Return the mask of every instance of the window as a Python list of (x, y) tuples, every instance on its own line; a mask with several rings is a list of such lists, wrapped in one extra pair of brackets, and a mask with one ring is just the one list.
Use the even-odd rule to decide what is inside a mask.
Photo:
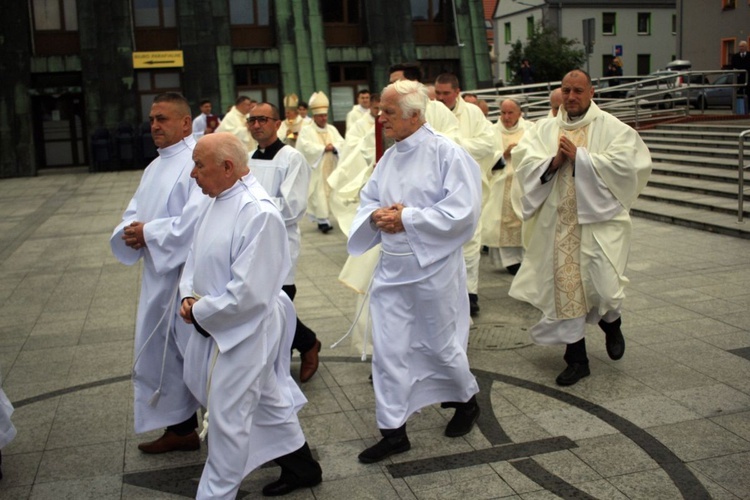
[(78, 29), (76, 0), (32, 0), (31, 4), (34, 29), (34, 50), (36, 55), (63, 55), (76, 54), (80, 52), (80, 42)]
[(637, 75), (648, 75), (651, 71), (651, 58), (650, 54), (637, 54)]
[(526, 18), (527, 24), (527, 38), (531, 38), (533, 36), (534, 32), (534, 16), (530, 16)]
[(135, 45), (135, 51), (149, 51), (172, 50), (179, 48), (179, 37), (177, 27), (177, 16), (175, 0), (132, 0), (134, 25)]
[(361, 0), (327, 0), (320, 3), (324, 29), (324, 37), (327, 45), (332, 46), (354, 46), (363, 44), (363, 34), (366, 30), (361, 28)]
[(671, 18), (672, 22), (672, 24), (671, 22), (672, 27), (671, 31), (674, 36), (677, 32), (677, 19), (676, 14), (673, 14)]
[(735, 52), (735, 41), (734, 37), (729, 39), (721, 39), (721, 69), (731, 68), (731, 60), (732, 56)]
[(452, 10), (450, 0), (410, 0), (412, 21), (415, 43), (419, 45), (444, 45), (456, 40), (450, 40), (449, 36), (454, 33), (452, 24)]
[(504, 25), (504, 38), (505, 44), (511, 44), (512, 37), (511, 30), (511, 23), (507, 21)]
[(229, 0), (229, 11), (230, 25), (251, 26), (267, 26), (270, 24), (271, 14), (270, 4), (269, 0)]
[(279, 70), (277, 66), (269, 66), (239, 65), (234, 67), (235, 83), (236, 91), (237, 95), (245, 95), (259, 102), (266, 102), (280, 104), (280, 83)]
[(445, 2), (442, 0), (411, 0), (412, 21), (419, 21), (442, 22), (444, 17), (443, 13), (443, 9)]
[(616, 13), (610, 12), (604, 12), (602, 15), (602, 35), (616, 35)]
[(357, 91), (361, 89), (369, 89), (370, 69), (369, 64), (353, 63), (345, 63), (339, 64), (329, 64), (329, 77), (331, 88), (330, 100), (331, 104), (329, 111), (329, 123), (334, 124), (339, 130), (343, 134), (345, 127), (346, 114), (352, 109), (352, 104), (356, 101), (355, 96)]
[(137, 82), (137, 88), (139, 96), (142, 122), (148, 121), (148, 119), (154, 97), (161, 93), (171, 91), (182, 92), (180, 71), (169, 69), (163, 70), (140, 70), (136, 72)]
[(133, 0), (134, 18), (135, 27), (153, 27), (172, 28), (176, 27), (176, 15), (175, 0)]
[(640, 35), (651, 35), (651, 13), (638, 13), (638, 17), (637, 32)]
[(229, 0), (229, 11), (231, 44), (233, 48), (269, 48), (275, 46), (275, 37), (272, 20), (273, 12), (270, 0)]

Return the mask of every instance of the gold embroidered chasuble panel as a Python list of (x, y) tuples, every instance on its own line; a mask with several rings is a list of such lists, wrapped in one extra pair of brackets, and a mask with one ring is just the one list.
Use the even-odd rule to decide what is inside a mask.
[[(499, 247), (522, 247), (522, 221), (516, 214), (513, 208), (511, 194), (512, 185), (515, 175), (511, 159), (507, 163), (506, 168), (506, 175), (504, 181), (501, 214)], [(526, 130), (520, 128), (512, 133), (502, 133), (503, 147), (503, 151), (510, 144), (517, 144), (521, 139)]]
[[(331, 188), (327, 181), (328, 178), (335, 168), (336, 159), (333, 152), (324, 152), (320, 165), (323, 182), (324, 190), (326, 198), (330, 198)], [(320, 129), (316, 130), (319, 141), (325, 146), (332, 143), (330, 139), (327, 127), (325, 131), (321, 131)]]
[[(578, 223), (577, 212), (577, 203), (574, 178), (574, 163), (568, 159), (560, 169), (556, 186), (559, 200), (553, 257), (554, 278), (555, 284), (555, 306), (558, 319), (570, 319), (584, 316), (588, 313), (582, 281), (580, 265), (581, 227)], [(565, 135), (569, 139), (578, 147), (586, 147), (588, 125), (574, 130), (561, 130), (561, 135)]]

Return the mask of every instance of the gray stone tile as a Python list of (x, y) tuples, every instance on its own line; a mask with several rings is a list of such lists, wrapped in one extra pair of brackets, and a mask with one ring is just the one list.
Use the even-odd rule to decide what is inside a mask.
[(36, 483), (33, 488), (30, 500), (57, 500), (61, 499), (102, 500), (117, 500), (121, 499), (122, 479), (118, 473), (117, 475), (93, 477), (92, 478)]
[(641, 472), (610, 478), (609, 481), (621, 492), (628, 498), (634, 500), (665, 500), (669, 499), (682, 498), (681, 494), (668, 475), (662, 470), (655, 470)]
[(52, 450), (46, 450), (43, 454), (35, 482), (44, 482), (81, 479), (107, 475), (120, 474), (122, 470), (124, 451), (124, 441), (120, 441)]
[(645, 451), (624, 435), (617, 434), (576, 441), (578, 446), (570, 450), (600, 475), (605, 478), (654, 469), (658, 466)]
[[(381, 464), (376, 464), (366, 465), (359, 463), (357, 456), (368, 446), (375, 443), (373, 442), (365, 444), (361, 441), (346, 441), (348, 442), (334, 443), (315, 447), (319, 461), (324, 469), (324, 481), (334, 481), (344, 479), (355, 479), (362, 480), (362, 476), (369, 476), (376, 472), (381, 472)], [(384, 461), (383, 464), (388, 462)]]
[(748, 463), (750, 463), (750, 453), (744, 452), (696, 461), (689, 464), (690, 468), (698, 471), (719, 484), (734, 495), (740, 498), (748, 498), (750, 495), (750, 475), (748, 475)]
[(670, 391), (665, 394), (704, 417), (709, 417), (727, 413), (750, 410), (750, 396), (742, 393), (724, 384), (716, 384), (716, 385), (697, 387), (676, 391)]
[(710, 418), (711, 421), (732, 432), (745, 440), (750, 441), (750, 412), (740, 412), (737, 413)]
[(650, 428), (649, 432), (677, 455), (682, 461), (693, 461), (716, 457), (728, 454), (746, 452), (750, 450), (750, 442), (739, 437), (735, 434), (708, 420), (694, 420), (668, 425)]
[(581, 439), (607, 435), (616, 433), (616, 430), (595, 416), (577, 408), (570, 407), (556, 410), (551, 410), (530, 416), (536, 423), (547, 431), (550, 435), (557, 436), (566, 436), (575, 441)]
[(0, 491), (5, 499), (5, 489), (19, 488), (19, 491), (28, 490), (34, 483), (36, 479), (37, 470), (42, 459), (42, 452), (35, 452), (33, 453), (3, 453), (3, 465), (2, 463), (3, 477), (2, 482), (0, 482)]
[(506, 461), (489, 464), (499, 475), (502, 480), (512, 488), (513, 491), (519, 494), (523, 494), (542, 491), (542, 487), (530, 479)]
[(564, 481), (571, 484), (598, 480), (603, 479), (595, 470), (569, 450), (554, 452), (535, 456), (534, 460), (547, 471)]
[(602, 403), (604, 407), (625, 418), (639, 427), (644, 428), (690, 420), (700, 419), (701, 415), (663, 395), (646, 395)]
[(24, 486), (10, 487), (0, 484), (0, 491), (3, 496), (3, 500), (28, 500), (31, 494), (32, 485)]
[(306, 389), (304, 392), (308, 400), (308, 402), (299, 413), (300, 417), (305, 417), (318, 415), (322, 415), (340, 412), (342, 409), (334, 396), (329, 389), (325, 388), (326, 389)]
[(52, 398), (21, 407), (15, 408), (12, 418), (13, 423), (17, 430), (17, 436), (2, 450), (7, 454), (38, 452), (44, 451), (55, 417), (60, 398)]
[(360, 437), (353, 426), (345, 413), (341, 412), (332, 414), (309, 416), (300, 420), (306, 438), (309, 443), (313, 443), (317, 446), (344, 441), (358, 440)]
[(508, 497), (515, 493), (488, 465), (424, 475), (406, 479), (418, 499), (437, 499), (465, 497), (475, 499), (487, 499)]

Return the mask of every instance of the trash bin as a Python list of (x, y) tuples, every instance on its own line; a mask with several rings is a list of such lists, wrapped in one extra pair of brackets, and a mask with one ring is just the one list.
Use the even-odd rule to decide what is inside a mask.
[(138, 161), (141, 167), (147, 166), (158, 155), (156, 146), (151, 135), (150, 122), (145, 122), (140, 125), (138, 133)]
[(92, 171), (103, 171), (110, 170), (112, 166), (112, 147), (111, 138), (109, 130), (103, 127), (98, 127), (93, 133), (91, 137), (91, 147)]
[(748, 114), (748, 103), (747, 101), (748, 97), (744, 95), (737, 95), (735, 114), (739, 115), (743, 115)]
[(120, 168), (133, 168), (135, 163), (136, 154), (135, 153), (135, 133), (134, 128), (131, 124), (125, 123), (121, 123), (116, 129), (114, 142), (116, 146), (117, 156)]

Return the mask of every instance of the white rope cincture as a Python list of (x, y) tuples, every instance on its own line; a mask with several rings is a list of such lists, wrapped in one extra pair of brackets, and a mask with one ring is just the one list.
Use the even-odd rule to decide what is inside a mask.
[(201, 431), (199, 434), (199, 438), (201, 441), (205, 441), (209, 428), (209, 406), (211, 387), (212, 376), (218, 356), (219, 352), (218, 344), (215, 345), (215, 350), (211, 364), (206, 387), (206, 410), (202, 418)]
[(179, 290), (179, 282), (175, 287), (174, 291), (171, 295), (170, 304), (165, 310), (157, 323), (136, 355), (131, 372), (132, 378), (136, 378), (136, 365), (146, 347), (158, 330), (166, 315), (169, 313), (170, 317), (166, 334), (162, 359), (162, 363), (159, 384), (156, 390), (149, 399), (148, 404), (153, 407), (157, 405), (161, 395), (161, 391), (165, 369), (168, 342), (170, 337), (173, 325), (176, 297)]
[[(362, 302), (355, 315), (355, 317), (348, 331), (338, 340), (332, 344), (330, 348), (332, 349), (336, 348), (339, 344), (351, 335), (357, 324), (365, 306), (369, 304), (369, 299), (371, 292), (372, 284), (374, 280), (374, 272), (370, 279), (369, 283)], [(361, 360), (366, 362), (367, 358), (366, 348), (367, 346), (367, 333), (370, 324), (369, 309), (368, 307), (367, 318), (367, 326), (365, 327), (364, 338)]]

